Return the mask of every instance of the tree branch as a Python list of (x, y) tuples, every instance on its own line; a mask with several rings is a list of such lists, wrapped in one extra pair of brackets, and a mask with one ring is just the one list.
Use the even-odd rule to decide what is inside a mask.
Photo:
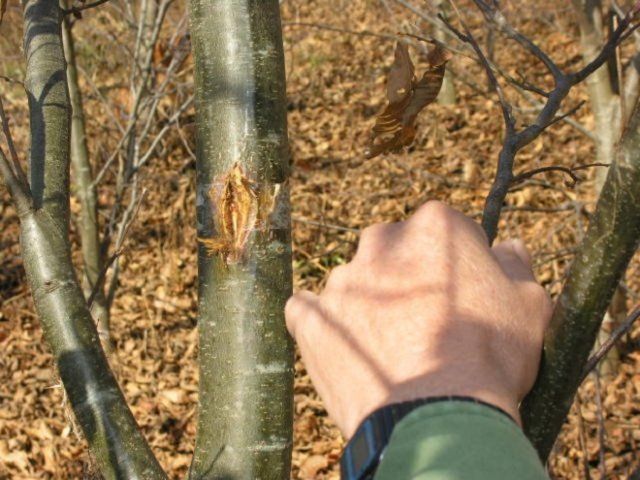
[(80, 12), (86, 10), (94, 8), (99, 6), (110, 1), (111, 0), (96, 0), (95, 2), (85, 3), (79, 6), (73, 6), (70, 8), (63, 10), (63, 14), (66, 15), (72, 14), (77, 16)]
[[(67, 90), (64, 58), (61, 36), (62, 11), (56, 1), (28, 0), (23, 2), (25, 22), (24, 37), (31, 126), (31, 172), (34, 207), (21, 215), (21, 246), (23, 262), (37, 312), (71, 405), (105, 479), (131, 478), (162, 479), (166, 477), (138, 428), (104, 354), (94, 322), (77, 279), (72, 261), (68, 227), (69, 205), (69, 155), (70, 105)], [(8, 163), (0, 160), (0, 166)]]
[(590, 163), (592, 164), (580, 165), (575, 167), (551, 166), (543, 167), (524, 172), (514, 176), (512, 182), (512, 186), (516, 185), (538, 174), (553, 171), (559, 171), (567, 174), (571, 179), (572, 183), (567, 186), (574, 187), (581, 179), (574, 173), (577, 171), (595, 167), (609, 167), (609, 164), (599, 163)]
[[(624, 22), (618, 27), (597, 58), (581, 71), (573, 74), (565, 74), (547, 54), (509, 24), (503, 14), (496, 8), (494, 3), (490, 4), (482, 0), (474, 0), (474, 4), (482, 13), (487, 21), (492, 23), (503, 33), (517, 42), (533, 56), (542, 62), (554, 78), (555, 86), (551, 92), (545, 92), (546, 101), (534, 123), (518, 131), (515, 126), (515, 121), (512, 116), (512, 108), (504, 96), (489, 62), (466, 26), (453, 0), (449, 0), (457, 13), (465, 34), (459, 31), (443, 18), (439, 18), (458, 38), (472, 47), (489, 78), (489, 83), (498, 95), (502, 110), (505, 124), (505, 133), (502, 148), (499, 155), (495, 178), (485, 202), (482, 224), (491, 245), (496, 237), (500, 216), (506, 196), (513, 181), (513, 169), (517, 153), (533, 141), (547, 128), (557, 122), (565, 119), (571, 112), (558, 116), (561, 105), (572, 87), (603, 63), (615, 50), (624, 37), (637, 13), (635, 9), (630, 12)], [(525, 90), (532, 90), (531, 85)]]
[(575, 393), (581, 381), (584, 368), (606, 310), (631, 258), (637, 249), (640, 238), (640, 212), (637, 189), (640, 184), (640, 105), (637, 105), (617, 150), (615, 162), (609, 169), (605, 184), (581, 246), (570, 269), (565, 286), (556, 303), (551, 322), (546, 334), (544, 353), (538, 378), (534, 387), (522, 404), (521, 409), (525, 431), (536, 447), (542, 459), (546, 459), (569, 410)]
[(580, 381), (581, 384), (586, 379), (589, 374), (625, 334), (628, 333), (635, 322), (640, 316), (640, 308), (636, 308), (611, 334), (609, 338), (601, 345), (597, 352), (593, 354), (585, 364)]

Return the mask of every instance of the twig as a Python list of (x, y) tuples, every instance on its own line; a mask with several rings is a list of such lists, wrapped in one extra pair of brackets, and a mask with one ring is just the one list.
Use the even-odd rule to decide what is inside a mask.
[(355, 30), (346, 29), (327, 24), (322, 24), (306, 22), (283, 22), (283, 27), (308, 27), (322, 30), (333, 31), (333, 32), (349, 34), (359, 36), (369, 36), (394, 40), (399, 37), (396, 35), (379, 33), (366, 30), (355, 31)]
[(62, 10), (65, 15), (73, 14), (74, 15), (78, 15), (82, 11), (97, 7), (111, 0), (96, 0), (95, 2), (87, 3), (79, 6), (75, 6), (68, 9), (64, 9)]
[(640, 307), (638, 307), (614, 330), (610, 336), (600, 347), (597, 352), (591, 356), (585, 365), (580, 382), (581, 383), (585, 380), (588, 375), (616, 344), (624, 334), (625, 334), (630, 330), (634, 323), (640, 316)]
[(600, 472), (600, 479), (606, 479), (605, 451), (606, 433), (606, 429), (604, 419), (603, 405), (602, 400), (601, 385), (600, 372), (596, 369), (594, 372), (596, 400), (596, 410), (598, 425), (598, 447), (599, 460), (598, 465)]
[(574, 172), (594, 167), (609, 167), (611, 164), (601, 163), (590, 163), (592, 164), (580, 165), (575, 167), (551, 166), (543, 167), (524, 172), (514, 176), (512, 182), (512, 186), (541, 173), (553, 171), (559, 171), (565, 173), (572, 178), (570, 183), (566, 186), (573, 187), (582, 179)]
[(330, 224), (308, 220), (303, 218), (292, 216), (292, 221), (296, 222), (310, 225), (318, 227), (323, 228), (351, 233), (360, 234), (360, 230), (358, 229), (340, 226), (338, 225)]
[(589, 463), (589, 456), (587, 446), (587, 441), (585, 433), (584, 422), (582, 411), (582, 403), (579, 392), (575, 398), (575, 403), (577, 411), (578, 431), (578, 438), (580, 447), (582, 452), (581, 458), (584, 471), (584, 476), (585, 480), (591, 480), (590, 470)]
[(31, 196), (29, 192), (19, 179), (17, 177), (3, 151), (0, 147), (0, 174), (4, 179), (6, 185), (19, 210), (19, 214), (28, 210), (31, 206)]
[(571, 108), (570, 110), (565, 113), (558, 115), (557, 115), (549, 122), (548, 126), (550, 126), (564, 120), (577, 112), (586, 102), (582, 99), (576, 106)]
[(7, 142), (15, 173), (17, 177), (24, 186), (28, 186), (28, 181), (25, 173), (20, 164), (18, 155), (8, 123), (2, 100), (0, 97), (0, 121), (2, 124), (2, 129)]
[(194, 99), (194, 95), (190, 95), (185, 101), (166, 123), (154, 139), (144, 155), (140, 159), (136, 166), (131, 169), (130, 174), (131, 176), (140, 170), (148, 161), (155, 151), (155, 150), (159, 143), (174, 123), (178, 121), (180, 116), (186, 109), (190, 107)]
[(105, 262), (103, 267), (100, 272), (93, 287), (90, 295), (87, 300), (87, 305), (90, 310), (92, 306), (95, 298), (103, 286), (106, 275), (109, 269), (118, 257), (122, 255), (123, 251), (119, 250), (112, 254), (110, 258)]
[(17, 84), (24, 88), (25, 88), (25, 85), (23, 81), (17, 80), (4, 75), (0, 75), (0, 80), (2, 80), (8, 83), (13, 84)]

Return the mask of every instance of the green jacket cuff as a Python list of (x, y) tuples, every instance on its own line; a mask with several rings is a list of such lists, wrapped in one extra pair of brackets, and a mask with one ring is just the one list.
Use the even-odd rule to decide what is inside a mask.
[(410, 413), (395, 426), (389, 444), (384, 453), (375, 476), (375, 480), (402, 480), (406, 479), (427, 480), (549, 480), (536, 452), (517, 424), (503, 414), (488, 407), (474, 403), (454, 400), (427, 404)]

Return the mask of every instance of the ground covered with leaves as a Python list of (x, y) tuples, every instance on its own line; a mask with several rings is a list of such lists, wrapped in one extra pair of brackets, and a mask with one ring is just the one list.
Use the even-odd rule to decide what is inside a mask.
[[(394, 35), (401, 30), (431, 36), (431, 26), (394, 1), (286, 0), (282, 4), (288, 83), (289, 129), (294, 168), (292, 180), (295, 289), (319, 290), (332, 267), (347, 262), (356, 249), (359, 230), (372, 223), (403, 220), (428, 199), (443, 200), (478, 220), (493, 176), (503, 128), (499, 106), (479, 67), (467, 57), (455, 54), (450, 63), (458, 98), (453, 105), (431, 105), (418, 117), (415, 144), (398, 154), (364, 158), (371, 128), (384, 105), (385, 80), (395, 49)], [(194, 143), (190, 111), (171, 144), (141, 172), (146, 197), (131, 228), (120, 261), (121, 279), (112, 313), (113, 366), (128, 401), (148, 441), (171, 478), (185, 478), (194, 444), (197, 392), (195, 169), (191, 151)], [(89, 478), (95, 473), (86, 446), (67, 405), (27, 289), (18, 246), (19, 224), (4, 188), (0, 193), (0, 399), (0, 479)], [(553, 479), (626, 478), (640, 463), (640, 326), (623, 340), (618, 371), (597, 381), (592, 375), (583, 385), (552, 456), (550, 472)], [(533, 253), (536, 277), (556, 295), (595, 204), (594, 170), (580, 171), (582, 181), (571, 189), (562, 173), (548, 173), (514, 186), (500, 226), (500, 237), (522, 236)], [(89, 120), (89, 147), (98, 166), (112, 147), (104, 98), (115, 113), (122, 96), (117, 59), (112, 56), (106, 32), (119, 22), (107, 5), (85, 14), (75, 27), (85, 76), (81, 78)], [(297, 479), (337, 479), (342, 438), (325, 411), (300, 361), (296, 365), (293, 477)], [(525, 5), (510, 7), (509, 18), (565, 66), (579, 65), (578, 32), (566, 7), (547, 0), (535, 9)], [(515, 173), (550, 165), (574, 166), (594, 162), (594, 141), (577, 127), (561, 121), (519, 155)], [(0, 31), (0, 74), (16, 80), (24, 79), (24, 66), (19, 50), (21, 17), (17, 6), (10, 6)], [(26, 100), (18, 87), (3, 82), (0, 87), (22, 157), (26, 158), (28, 141)], [(548, 82), (541, 69), (513, 44), (497, 40), (494, 59), (514, 77), (520, 69), (530, 81)], [(639, 262), (634, 261), (627, 275), (628, 308), (637, 302)], [(524, 123), (532, 120), (536, 106), (514, 93), (516, 112)], [(584, 106), (573, 117), (584, 129), (593, 128), (593, 117)], [(108, 177), (99, 189), (102, 210), (113, 200)], [(567, 100), (567, 109), (588, 98), (582, 85)], [(410, 50), (418, 71), (426, 66), (426, 57), (417, 47)], [(185, 7), (177, 2), (170, 21), (179, 22)], [(181, 74), (187, 84), (191, 81), (192, 63), (188, 60)], [(80, 263), (78, 239), (73, 225), (76, 259)], [(77, 215), (80, 206), (74, 198), (71, 209)]]

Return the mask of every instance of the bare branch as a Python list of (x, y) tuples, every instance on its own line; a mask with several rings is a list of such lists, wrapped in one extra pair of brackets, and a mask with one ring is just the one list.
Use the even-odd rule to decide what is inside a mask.
[[(631, 25), (637, 13), (637, 6), (625, 17), (595, 60), (585, 68), (574, 74), (567, 74), (544, 52), (528, 38), (519, 32), (509, 24), (494, 2), (487, 2), (483, 0), (474, 0), (474, 4), (480, 10), (487, 21), (496, 26), (498, 30), (517, 42), (533, 56), (543, 63), (554, 79), (555, 87), (551, 92), (547, 92), (526, 82), (516, 80), (504, 74), (489, 62), (466, 26), (453, 0), (450, 1), (463, 27), (464, 33), (460, 32), (442, 17), (439, 18), (460, 40), (471, 46), (486, 71), (491, 88), (497, 92), (501, 104), (506, 127), (505, 137), (503, 141), (503, 147), (499, 155), (496, 174), (490, 191), (486, 199), (482, 224), (490, 243), (496, 238), (498, 224), (505, 199), (513, 180), (513, 168), (516, 156), (519, 151), (534, 140), (548, 127), (560, 121), (564, 121), (582, 105), (576, 107), (563, 114), (558, 116), (561, 105), (572, 87), (596, 69), (613, 54), (626, 33), (637, 27)], [(532, 91), (545, 97), (546, 101), (543, 105), (535, 121), (520, 131), (516, 130), (511, 105), (507, 102), (494, 73), (494, 69), (522, 91)]]
[(629, 332), (631, 328), (640, 317), (640, 307), (637, 307), (611, 334), (610, 336), (588, 360), (584, 367), (580, 383), (582, 383), (590, 373), (624, 335)]
[(366, 30), (362, 30), (358, 31), (342, 28), (327, 24), (323, 24), (306, 22), (283, 22), (283, 27), (307, 27), (317, 29), (330, 31), (338, 33), (342, 33), (359, 36), (370, 36), (394, 40), (399, 37), (396, 35), (379, 33)]
[(438, 18), (453, 32), (462, 40), (467, 43), (472, 47), (485, 71), (489, 79), (492, 90), (497, 93), (501, 106), (504, 120), (508, 135), (514, 131), (515, 127), (515, 121), (512, 115), (512, 107), (508, 102), (500, 85), (492, 69), (489, 61), (468, 28), (461, 15), (454, 1), (450, 0), (450, 2), (453, 7), (460, 22), (465, 32), (464, 35), (456, 29), (440, 14)]
[(64, 9), (63, 12), (64, 15), (70, 15), (68, 14), (78, 15), (82, 11), (97, 7), (101, 5), (110, 1), (111, 0), (96, 0), (95, 2), (85, 3), (79, 6), (74, 6), (68, 9)]
[(638, 14), (637, 5), (627, 13), (621, 20), (617, 28), (612, 33), (609, 39), (602, 48), (599, 54), (587, 65), (579, 71), (569, 75), (568, 78), (571, 84), (575, 85), (587, 78), (590, 74), (594, 72), (608, 60), (611, 56), (615, 54), (617, 47), (630, 35), (637, 30), (640, 24), (632, 24)]
[(591, 164), (581, 165), (575, 167), (551, 166), (543, 167), (521, 173), (515, 176), (512, 181), (512, 185), (515, 185), (538, 174), (553, 171), (559, 171), (567, 174), (572, 179), (568, 186), (573, 187), (582, 179), (575, 173), (576, 171), (596, 167), (609, 167), (609, 164), (599, 163), (589, 163)]
[(21, 166), (15, 145), (8, 123), (2, 100), (0, 97), (0, 121), (2, 124), (2, 129), (6, 139), (13, 165), (14, 171), (17, 177), (24, 187), (28, 190), (28, 181), (25, 173)]
[(582, 99), (576, 106), (572, 108), (568, 111), (562, 114), (558, 115), (555, 116), (548, 125), (549, 126), (564, 120), (569, 117), (576, 113), (586, 102)]
[(18, 214), (20, 215), (30, 209), (32, 202), (30, 193), (25, 187), (16, 175), (11, 166), (3, 150), (0, 147), (0, 175), (2, 176), (7, 187), (18, 208)]
[(510, 25), (502, 13), (493, 5), (489, 5), (481, 0), (474, 0), (474, 2), (483, 14), (486, 20), (494, 25), (508, 37), (517, 42), (531, 54), (542, 62), (557, 82), (565, 76), (565, 75), (553, 60), (527, 37), (519, 32)]

